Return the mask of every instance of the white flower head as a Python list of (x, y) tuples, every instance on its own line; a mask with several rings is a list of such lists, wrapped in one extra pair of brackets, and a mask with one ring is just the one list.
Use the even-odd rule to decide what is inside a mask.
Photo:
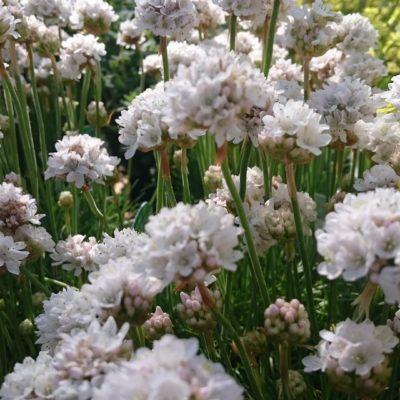
[(259, 137), (259, 143), (263, 146), (275, 157), (297, 162), (305, 162), (314, 156), (321, 154), (321, 149), (329, 144), (331, 140), (331, 135), (327, 132), (328, 126), (321, 123), (321, 116), (310, 108), (308, 105), (300, 101), (289, 100), (286, 104), (276, 103), (273, 108), (273, 115), (266, 115), (263, 119), (264, 128)]
[(118, 20), (118, 17), (111, 5), (102, 0), (82, 0), (75, 3), (70, 17), (71, 27), (77, 30), (83, 29), (87, 32), (99, 36), (108, 32), (112, 23)]
[(193, 28), (198, 25), (198, 16), (194, 5), (191, 0), (136, 0), (135, 16), (139, 28), (143, 30), (149, 30), (155, 35), (163, 37), (171, 37), (177, 40), (183, 40), (189, 36)]
[(400, 176), (388, 165), (374, 165), (371, 169), (364, 171), (362, 179), (357, 179), (354, 185), (355, 189), (360, 192), (362, 191), (373, 190), (377, 188), (388, 187), (397, 187), (400, 181)]
[(241, 232), (240, 228), (234, 226), (234, 217), (226, 212), (222, 207), (214, 206), (208, 207), (203, 201), (193, 206), (180, 203), (172, 209), (163, 208), (158, 215), (151, 217), (145, 228), (146, 232), (151, 238), (144, 250), (149, 253), (144, 261), (146, 269), (159, 278), (168, 283), (175, 280), (204, 281), (207, 275), (215, 272), (222, 268), (232, 271), (236, 271), (236, 263), (242, 256), (241, 252), (236, 249), (238, 242), (238, 236)]
[(51, 254), (52, 261), (52, 266), (59, 266), (68, 271), (73, 271), (76, 276), (81, 275), (82, 271), (94, 271), (97, 267), (92, 257), (93, 250), (96, 244), (96, 239), (92, 236), (85, 242), (85, 236), (81, 235), (75, 235), (73, 236), (69, 236), (66, 240), (62, 240), (57, 243), (54, 253)]
[(44, 20), (46, 24), (50, 24), (58, 25), (62, 27), (68, 25), (70, 16), (75, 2), (74, 0), (21, 0), (24, 7), (24, 13), (27, 15), (33, 15)]
[(26, 357), (22, 363), (16, 363), (13, 371), (6, 376), (0, 390), (0, 397), (4, 400), (10, 400), (34, 398), (35, 399), (47, 399), (54, 398), (54, 393), (57, 383), (57, 379), (56, 372), (52, 365), (53, 359), (47, 352), (41, 351), (35, 361), (30, 357)]
[(140, 43), (142, 37), (143, 31), (139, 28), (137, 24), (137, 20), (132, 19), (121, 22), (118, 33), (117, 38), (117, 44), (124, 47), (128, 49), (132, 49)]
[(26, 259), (29, 254), (29, 252), (25, 250), (26, 248), (26, 243), (19, 241), (15, 242), (12, 236), (6, 236), (0, 231), (0, 268), (5, 268), (11, 273), (18, 275), (19, 273), (19, 268), (22, 262)]
[(206, 31), (210, 29), (214, 29), (220, 25), (225, 24), (225, 14), (221, 7), (216, 4), (214, 4), (212, 0), (192, 0), (198, 14), (199, 20), (199, 25), (200, 29), (202, 29)]
[(62, 77), (71, 80), (79, 80), (84, 69), (87, 68), (96, 69), (96, 62), (100, 61), (102, 57), (106, 55), (105, 45), (103, 43), (99, 43), (97, 38), (91, 34), (85, 34), (77, 33), (62, 42), (61, 49), (59, 66)]
[(16, 26), (19, 20), (14, 17), (7, 6), (0, 4), (0, 47), (2, 47), (6, 41), (10, 38), (18, 39), (19, 35), (16, 30)]
[(45, 173), (45, 180), (54, 177), (65, 180), (70, 183), (74, 183), (79, 189), (85, 185), (89, 185), (93, 182), (104, 183), (104, 179), (112, 175), (115, 167), (119, 162), (118, 157), (109, 156), (102, 140), (83, 133), (83, 135), (66, 135), (55, 144), (56, 152), (50, 153), (48, 161), (48, 167)]
[(233, 53), (221, 49), (211, 48), (206, 54), (188, 67), (180, 67), (176, 76), (166, 87), (168, 101), (164, 120), (170, 126), (169, 134), (173, 139), (181, 135), (187, 135), (194, 139), (208, 131), (215, 135), (216, 142), (219, 147), (226, 141), (240, 142), (246, 136), (245, 118), (254, 107), (263, 108), (267, 106), (269, 101), (269, 91), (267, 82), (263, 74), (253, 66), (247, 58), (239, 57)]

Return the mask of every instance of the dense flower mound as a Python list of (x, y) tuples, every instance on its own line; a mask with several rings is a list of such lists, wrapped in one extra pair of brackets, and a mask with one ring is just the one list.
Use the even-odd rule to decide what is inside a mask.
[(175, 208), (169, 209), (165, 208), (161, 210), (159, 214), (151, 217), (144, 230), (151, 237), (144, 249), (147, 254), (145, 261), (145, 268), (153, 275), (163, 280), (166, 284), (174, 280), (186, 280), (196, 282), (203, 281), (207, 275), (217, 272), (222, 268), (231, 271), (235, 271), (237, 267), (236, 262), (242, 257), (242, 253), (236, 249), (239, 243), (239, 235), (242, 230), (234, 225), (234, 217), (226, 212), (222, 207), (214, 206), (208, 207), (203, 201), (194, 206), (186, 205), (180, 202)]
[(160, 340), (155, 342), (152, 350), (145, 348), (138, 349), (132, 359), (114, 371), (108, 374), (101, 388), (95, 392), (94, 399), (99, 400), (107, 399), (111, 397), (122, 398), (140, 397), (145, 399), (160, 398), (167, 392), (169, 396), (181, 399), (207, 399), (236, 400), (243, 399), (242, 388), (229, 376), (225, 372), (221, 365), (208, 360), (202, 355), (197, 355), (199, 347), (197, 339), (179, 339), (171, 335), (166, 335)]
[(387, 358), (399, 341), (394, 335), (391, 329), (385, 325), (375, 326), (372, 322), (368, 321), (357, 323), (349, 319), (336, 325), (334, 332), (324, 330), (320, 332), (321, 340), (318, 346), (318, 355), (305, 357), (303, 361), (306, 373), (320, 370), (327, 373), (328, 377), (339, 390), (350, 391), (358, 394), (362, 393), (377, 396), (383, 391), (388, 382), (391, 370), (388, 365)]
[(119, 159), (113, 156), (109, 156), (102, 140), (83, 133), (83, 135), (67, 135), (61, 140), (56, 143), (56, 152), (51, 153), (48, 162), (48, 167), (45, 173), (45, 178), (48, 179), (54, 177), (73, 183), (80, 189), (85, 185), (90, 186), (91, 182), (103, 183), (105, 178), (112, 175), (115, 167), (119, 163)]
[(330, 279), (335, 279), (341, 276), (348, 281), (353, 281), (367, 276), (371, 283), (381, 286), (385, 295), (385, 302), (392, 304), (400, 301), (399, 283), (400, 279), (399, 253), (400, 249), (400, 224), (399, 220), (400, 206), (400, 193), (391, 188), (387, 188), (358, 194), (359, 195), (348, 194), (342, 203), (336, 204), (335, 211), (328, 214), (326, 218), (324, 228), (316, 231), (318, 250), (325, 260), (318, 266), (318, 272)]

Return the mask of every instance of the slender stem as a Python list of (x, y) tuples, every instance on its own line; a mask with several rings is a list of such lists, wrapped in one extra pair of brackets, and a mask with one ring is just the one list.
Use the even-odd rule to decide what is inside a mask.
[(242, 201), (244, 201), (246, 192), (246, 188), (247, 170), (252, 148), (252, 144), (250, 139), (246, 138), (242, 146), (242, 155), (240, 165), (240, 196)]
[(271, 66), (272, 62), (273, 47), (276, 28), (277, 22), (280, 6), (280, 0), (274, 0), (273, 8), (270, 22), (269, 27), (268, 35), (268, 39), (266, 42), (266, 48), (264, 51), (265, 55), (264, 59), (263, 72), (266, 77), (268, 77), (269, 70)]
[(263, 174), (264, 183), (264, 187), (265, 197), (264, 195), (265, 200), (268, 200), (271, 196), (271, 181), (268, 164), (267, 159), (267, 154), (261, 147), (259, 148)]
[(309, 99), (310, 95), (310, 58), (306, 55), (303, 60), (303, 66), (304, 86), (304, 100), (305, 102)]
[(188, 175), (188, 168), (187, 149), (184, 147), (182, 147), (181, 152), (181, 175), (182, 179), (183, 195), (183, 199), (185, 203), (190, 204), (191, 202), (190, 188), (189, 184)]
[(264, 306), (268, 305), (270, 302), (269, 296), (265, 280), (253, 240), (250, 226), (239, 194), (233, 181), (227, 160), (225, 160), (222, 165), (222, 172), (236, 208), (242, 228), (243, 228), (248, 251), (249, 257), (250, 257), (253, 275), (253, 279), (257, 281), (263, 301)]
[(161, 161), (161, 168), (163, 176), (165, 190), (169, 203), (170, 206), (174, 206), (176, 205), (176, 201), (172, 185), (168, 156), (167, 149), (165, 148), (160, 151)]
[(95, 216), (102, 221), (104, 221), (105, 218), (103, 214), (99, 209), (90, 191), (82, 191), (82, 192), (84, 196), (87, 201), (91, 211), (93, 214)]
[(160, 52), (162, 56), (163, 70), (163, 78), (164, 82), (165, 82), (169, 81), (170, 77), (169, 66), (168, 57), (167, 42), (167, 38), (165, 37), (160, 37)]
[(78, 130), (79, 133), (82, 133), (85, 121), (86, 113), (86, 109), (89, 89), (90, 87), (92, 73), (90, 69), (88, 67), (85, 72), (84, 78), (83, 80), (81, 96), (80, 103), (79, 115)]
[(78, 217), (79, 203), (79, 199), (76, 187), (74, 184), (71, 184), (71, 192), (73, 196), (73, 203), (71, 211), (72, 218), (71, 219), (71, 232), (73, 235), (78, 233)]
[(232, 14), (231, 13), (229, 24), (229, 49), (235, 51), (236, 47), (236, 43), (237, 25), (237, 19), (236, 15)]
[(261, 68), (263, 68), (265, 63), (267, 46), (268, 39), (269, 27), (270, 17), (267, 15), (264, 21), (262, 32), (262, 36), (263, 54)]
[(45, 276), (44, 281), (63, 288), (68, 288), (73, 287), (65, 283), (55, 279), (46, 277)]
[(161, 158), (159, 154), (155, 152), (157, 166), (158, 170), (157, 177), (156, 198), (156, 212), (158, 213), (161, 209), (163, 207), (164, 197), (164, 183), (163, 174), (161, 166)]
[(22, 272), (41, 290), (48, 296), (52, 295), (51, 294), (51, 291), (41, 282), (40, 281), (37, 275), (33, 273), (28, 269), (24, 267), (21, 267), (21, 272)]
[(99, 107), (101, 100), (101, 69), (99, 65), (96, 69), (96, 73), (94, 79), (95, 98), (96, 108), (96, 120), (95, 133), (97, 138), (99, 138), (101, 134), (100, 118), (100, 114)]
[(358, 155), (359, 153), (357, 149), (353, 149), (353, 154), (351, 171), (350, 180), (350, 184), (349, 191), (352, 191), (353, 189), (353, 188), (355, 177), (356, 168), (358, 163)]
[(279, 358), (280, 372), (280, 376), (282, 388), (282, 396), (283, 400), (291, 400), (291, 396), (289, 386), (289, 364), (288, 343), (284, 342), (279, 345)]
[(298, 200), (295, 179), (294, 168), (293, 164), (289, 162), (290, 163), (286, 163), (286, 174), (288, 190), (292, 205), (296, 228), (297, 235), (304, 272), (307, 296), (307, 304), (310, 316), (312, 336), (315, 340), (317, 337), (317, 322), (315, 309), (313, 295), (313, 289), (311, 265), (310, 265), (306, 250), (302, 223)]

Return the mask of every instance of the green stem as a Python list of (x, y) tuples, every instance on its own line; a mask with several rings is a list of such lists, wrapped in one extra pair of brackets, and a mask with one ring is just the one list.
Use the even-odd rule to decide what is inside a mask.
[(163, 78), (164, 82), (165, 82), (169, 81), (170, 77), (169, 66), (168, 57), (167, 42), (167, 38), (165, 37), (160, 37), (160, 52), (162, 56), (163, 70)]
[(353, 154), (352, 163), (350, 180), (350, 184), (349, 191), (352, 191), (353, 189), (353, 188), (355, 177), (356, 168), (358, 163), (358, 155), (359, 153), (357, 149), (353, 149)]
[(25, 267), (21, 267), (21, 272), (22, 272), (41, 290), (48, 296), (52, 295), (51, 294), (51, 291), (41, 282), (40, 281), (38, 277), (26, 268)]
[(284, 342), (279, 345), (279, 359), (280, 371), (280, 375), (282, 390), (282, 400), (291, 400), (291, 396), (289, 386), (289, 364), (288, 343)]
[(156, 198), (156, 212), (158, 213), (161, 209), (163, 207), (164, 199), (164, 182), (162, 170), (161, 165), (161, 159), (160, 155), (155, 153), (158, 170), (157, 177)]
[(280, 6), (280, 0), (274, 0), (273, 8), (270, 22), (269, 24), (268, 39), (266, 42), (266, 49), (264, 49), (265, 56), (264, 59), (263, 72), (266, 77), (268, 77), (269, 70), (271, 66), (272, 62), (273, 47), (276, 28), (277, 22)]
[(246, 188), (247, 170), (252, 148), (252, 144), (250, 139), (246, 138), (242, 146), (242, 155), (240, 165), (240, 196), (242, 201), (244, 201), (246, 192)]
[(12, 168), (16, 173), (20, 174), (20, 162), (18, 153), (17, 136), (15, 126), (14, 111), (12, 103), (12, 99), (9, 91), (4, 91), (4, 95), (6, 106), (7, 114), (9, 118), (10, 127), (9, 132), (6, 139), (10, 139), (11, 149), (10, 153), (12, 154), (13, 160)]
[(304, 86), (304, 99), (305, 103), (309, 99), (310, 95), (310, 58), (306, 55), (303, 60), (303, 66)]
[(212, 309), (213, 314), (219, 323), (228, 331), (229, 331), (235, 344), (237, 348), (244, 368), (251, 387), (254, 391), (254, 397), (261, 400), (264, 399), (263, 393), (259, 386), (257, 378), (254, 374), (254, 370), (251, 366), (250, 360), (239, 336), (229, 320), (224, 317), (218, 310)]
[(294, 167), (292, 163), (286, 163), (286, 174), (288, 190), (292, 205), (296, 228), (297, 235), (304, 272), (307, 296), (307, 304), (310, 316), (311, 327), (312, 333), (312, 337), (316, 340), (318, 332), (316, 315), (313, 296), (313, 287), (311, 266), (307, 255), (304, 236), (302, 223), (297, 194), (296, 182), (295, 181)]
[(89, 207), (94, 216), (96, 216), (99, 220), (104, 221), (105, 218), (103, 214), (98, 207), (90, 191), (82, 191), (83, 194), (88, 203)]
[(230, 50), (235, 51), (236, 47), (236, 43), (237, 25), (237, 19), (236, 15), (232, 14), (231, 13), (229, 24), (229, 46)]
[(253, 275), (253, 279), (257, 281), (263, 301), (265, 307), (270, 301), (267, 288), (261, 267), (254, 243), (252, 236), (251, 229), (239, 194), (233, 181), (227, 160), (225, 160), (222, 165), (222, 172), (236, 208), (242, 228), (243, 228), (248, 251), (249, 257), (250, 257)]
[(79, 203), (79, 199), (77, 191), (75, 184), (71, 184), (71, 192), (73, 196), (73, 203), (71, 213), (72, 218), (71, 219), (71, 231), (72, 235), (74, 235), (78, 233), (78, 217)]
[(94, 80), (95, 97), (96, 109), (96, 121), (95, 132), (97, 139), (101, 136), (100, 115), (99, 107), (101, 99), (101, 75), (99, 71), (101, 71), (101, 69), (100, 68), (96, 68), (96, 74)]
[(64, 288), (68, 288), (73, 287), (65, 283), (55, 279), (46, 277), (45, 276), (44, 281), (54, 285), (57, 286)]
[(264, 199), (267, 200), (271, 197), (271, 181), (270, 177), (268, 164), (267, 159), (267, 153), (260, 147), (259, 149), (260, 153), (260, 157), (262, 166), (264, 183), (264, 193), (265, 191)]
[(191, 202), (190, 188), (189, 184), (188, 175), (188, 168), (187, 149), (183, 147), (182, 146), (181, 153), (181, 175), (182, 179), (183, 195), (183, 199), (185, 203), (190, 204)]
[(90, 86), (92, 73), (90, 69), (86, 68), (83, 81), (82, 88), (80, 103), (78, 128), (78, 133), (82, 133), (85, 121), (88, 95)]

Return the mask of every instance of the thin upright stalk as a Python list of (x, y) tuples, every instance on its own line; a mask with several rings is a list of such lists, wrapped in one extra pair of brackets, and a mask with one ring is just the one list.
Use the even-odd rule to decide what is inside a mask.
[(271, 66), (272, 62), (273, 47), (276, 28), (278, 15), (279, 14), (280, 4), (281, 0), (274, 0), (273, 8), (271, 17), (269, 25), (268, 38), (266, 42), (264, 52), (265, 54), (263, 68), (263, 72), (266, 77), (268, 77), (269, 70)]
[(78, 132), (81, 133), (83, 132), (84, 122), (85, 124), (86, 111), (88, 96), (91, 80), (92, 74), (91, 69), (87, 68), (84, 76), (80, 101), (78, 129)]
[(265, 197), (264, 195), (265, 200), (268, 200), (271, 196), (271, 181), (267, 159), (267, 155), (265, 151), (260, 147), (259, 149), (262, 168), (263, 172), (264, 186)]
[(169, 81), (170, 77), (169, 66), (168, 57), (167, 42), (167, 38), (165, 37), (160, 37), (160, 52), (162, 57), (163, 69), (163, 78), (164, 82), (165, 82)]
[(189, 184), (188, 175), (188, 168), (187, 149), (184, 147), (182, 147), (181, 152), (181, 173), (183, 192), (183, 199), (185, 203), (190, 204), (191, 202), (190, 188)]
[(252, 148), (252, 144), (250, 139), (246, 138), (243, 143), (242, 148), (242, 154), (240, 164), (240, 196), (242, 201), (244, 201), (246, 192), (246, 187), (247, 173), (248, 165)]
[(311, 265), (310, 265), (306, 250), (304, 235), (298, 200), (294, 169), (293, 163), (288, 162), (286, 165), (286, 174), (288, 190), (292, 205), (296, 228), (297, 237), (299, 245), (300, 253), (303, 265), (305, 279), (307, 298), (307, 304), (310, 317), (312, 336), (316, 341), (318, 331), (316, 315), (313, 296), (313, 289)]
[(156, 214), (160, 211), (164, 204), (164, 185), (163, 174), (161, 166), (161, 159), (160, 155), (155, 153), (156, 162), (158, 170), (157, 176), (156, 197)]
[(279, 345), (279, 360), (280, 374), (282, 393), (282, 400), (291, 400), (291, 396), (289, 386), (289, 364), (288, 343), (284, 342)]
[(247, 250), (251, 261), (253, 275), (253, 279), (257, 281), (263, 301), (264, 306), (268, 305), (270, 302), (269, 296), (265, 280), (258, 257), (253, 239), (249, 222), (245, 212), (243, 204), (234, 182), (233, 181), (230, 169), (226, 159), (221, 166), (223, 174), (225, 180), (233, 200), (241, 225), (243, 229), (247, 246)]
[(105, 218), (103, 214), (98, 207), (90, 191), (85, 191), (87, 190), (81, 192), (83, 193), (83, 194), (90, 208), (90, 209), (94, 216), (96, 216), (99, 220), (104, 221), (104, 217)]
[(162, 171), (164, 183), (164, 189), (170, 206), (172, 206), (172, 207), (176, 205), (176, 201), (172, 185), (168, 156), (167, 149), (165, 148), (160, 151), (161, 160), (160, 161), (160, 166)]
[(304, 87), (304, 100), (305, 102), (309, 100), (311, 87), (310, 84), (310, 58), (306, 55), (303, 60), (303, 67)]
[(359, 153), (357, 149), (353, 149), (353, 153), (351, 170), (350, 179), (350, 184), (349, 191), (352, 191), (353, 189), (353, 188), (355, 177), (356, 168), (358, 163), (358, 155)]
[(13, 108), (12, 99), (9, 91), (4, 91), (4, 95), (6, 106), (7, 114), (9, 118), (10, 128), (7, 137), (10, 141), (12, 151), (9, 152), (12, 154), (12, 168), (16, 173), (20, 174), (20, 159), (19, 161), (17, 138), (15, 126), (14, 110)]
[(231, 14), (229, 22), (229, 49), (235, 51), (236, 47), (236, 43), (237, 25), (237, 19), (236, 15), (232, 14)]

